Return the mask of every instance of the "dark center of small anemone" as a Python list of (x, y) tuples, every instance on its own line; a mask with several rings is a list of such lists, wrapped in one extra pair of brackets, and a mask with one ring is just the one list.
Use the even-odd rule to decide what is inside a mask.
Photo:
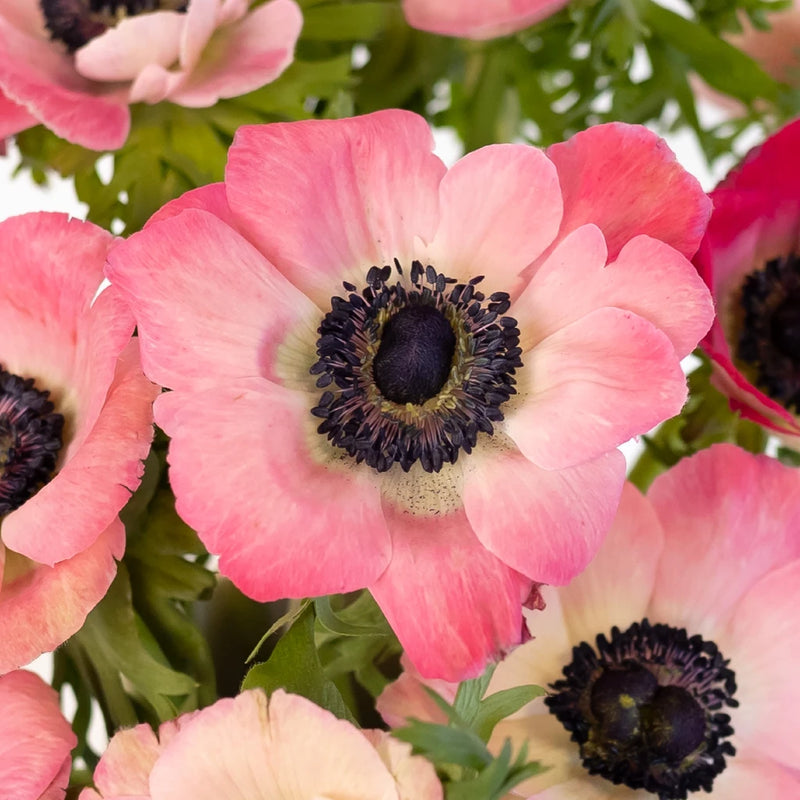
[(61, 41), (66, 45), (69, 52), (73, 52), (114, 26), (124, 18), (144, 13), (161, 10), (186, 11), (189, 0), (38, 0), (44, 17), (46, 26), (53, 40)]
[(754, 384), (771, 397), (795, 413), (800, 412), (800, 257), (791, 255), (770, 260), (764, 267), (748, 275), (742, 285), (741, 296), (742, 320), (736, 350), (737, 359)]
[(515, 391), (515, 370), (522, 366), (517, 322), (504, 314), (510, 307), (509, 295), (499, 291), (487, 297), (476, 288), (483, 279), (480, 275), (463, 284), (415, 260), (407, 274), (396, 260), (394, 266), (372, 267), (360, 292), (353, 284), (345, 283), (346, 297), (334, 297), (318, 329), (317, 362), (310, 368), (322, 393), (311, 413), (322, 420), (317, 429), (334, 446), (382, 473), (398, 463), (405, 472), (418, 462), (425, 471), (438, 472), (445, 463), (454, 463), (461, 452), (470, 453), (480, 434), (493, 435), (495, 423), (503, 419), (501, 407)]
[(660, 800), (685, 800), (690, 793), (701, 790), (711, 792), (714, 779), (726, 767), (726, 759), (736, 752), (726, 739), (733, 734), (729, 715), (719, 710), (724, 706), (737, 707), (735, 676), (715, 645), (697, 636), (689, 637), (684, 629), (650, 624), (646, 619), (623, 632), (613, 627), (610, 640), (599, 634), (595, 648), (585, 642), (573, 649), (573, 661), (563, 669), (564, 677), (551, 685), (553, 693), (544, 701), (578, 745), (583, 764), (590, 773), (636, 790), (643, 789), (657, 795)]
[(64, 419), (62, 415), (54, 412), (54, 405), (49, 399), (49, 392), (36, 389), (32, 379), (24, 379), (10, 373), (0, 367), (0, 514), (5, 514), (19, 507), (52, 477), (62, 442)]
[(431, 306), (413, 306), (401, 309), (388, 320), (384, 327), (379, 347), (373, 363), (373, 372), (376, 384), (384, 397), (396, 403), (410, 403), (419, 405), (438, 394), (444, 385), (450, 371), (456, 343), (456, 339), (449, 322), (440, 310)]

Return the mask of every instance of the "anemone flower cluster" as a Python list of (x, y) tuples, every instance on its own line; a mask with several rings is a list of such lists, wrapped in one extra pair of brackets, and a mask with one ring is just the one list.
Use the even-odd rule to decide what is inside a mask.
[[(796, 674), (800, 635), (795, 619), (800, 581), (800, 501), (796, 472), (765, 456), (754, 456), (730, 445), (718, 445), (680, 463), (655, 481), (646, 498), (627, 485), (614, 526), (591, 566), (566, 588), (542, 590), (548, 606), (532, 620), (533, 640), (520, 647), (496, 669), (489, 692), (531, 683), (549, 687), (548, 697), (538, 699), (496, 729), (496, 744), (510, 737), (517, 747), (526, 740), (530, 751), (552, 768), (514, 790), (521, 796), (555, 800), (579, 797), (595, 800), (682, 800), (703, 790), (726, 800), (800, 797), (800, 752), (796, 716), (800, 695)], [(385, 690), (377, 706), (394, 726), (409, 718), (434, 718), (440, 713), (411, 671)], [(455, 687), (436, 686), (452, 696)]]
[(117, 514), (138, 485), (152, 437), (152, 402), (158, 389), (142, 375), (132, 315), (118, 292), (110, 287), (100, 292), (105, 258), (114, 238), (96, 226), (56, 214), (37, 213), (11, 218), (0, 223), (0, 249), (3, 259), (0, 299), (0, 515), (0, 674), (26, 664), (40, 654), (54, 649), (80, 628), (88, 612), (101, 600), (116, 573), (116, 561), (124, 552), (125, 530)]
[(0, 707), (4, 710), (0, 719), (0, 787), (5, 797), (15, 800), (64, 800), (64, 791), (69, 781), (72, 760), (70, 751), (77, 743), (77, 738), (67, 721), (60, 712), (58, 694), (37, 675), (23, 670), (19, 670), (0, 676)]
[(642, 127), (614, 124), (593, 128), (546, 152), (524, 145), (494, 145), (469, 154), (448, 170), (432, 152), (432, 135), (424, 119), (404, 111), (385, 111), (357, 118), (242, 127), (230, 149), (225, 182), (195, 190), (165, 206), (144, 228), (110, 252), (107, 274), (136, 314), (146, 375), (171, 391), (156, 399), (156, 421), (170, 436), (169, 465), (178, 511), (219, 559), (219, 570), (255, 600), (324, 595), (369, 587), (416, 667), (426, 675), (457, 679), (479, 674), (487, 662), (521, 641), (523, 603), (535, 601), (535, 583), (565, 584), (590, 562), (614, 516), (626, 469), (617, 445), (679, 411), (687, 394), (679, 362), (707, 330), (713, 314), (710, 296), (690, 262), (709, 215), (708, 199), (659, 138)]
[(378, 730), (361, 730), (311, 703), (308, 699), (276, 690), (268, 699), (262, 690), (250, 690), (234, 698), (223, 699), (206, 708), (162, 724), (157, 736), (146, 723), (115, 734), (94, 773), (95, 788), (83, 790), (79, 800), (122, 800), (134, 797), (140, 800), (287, 800), (309, 800), (313, 798), (346, 798), (350, 800), (443, 800), (443, 791), (432, 765), (421, 757), (411, 755), (411, 747)]
[(438, 34), (480, 40), (495, 38), (521, 30), (549, 16), (567, 5), (568, 0), (493, 0), (489, 2), (482, 0), (403, 0), (403, 10), (409, 24), (416, 28)]
[(714, 363), (714, 383), (729, 396), (733, 408), (798, 445), (800, 434), (800, 230), (800, 164), (797, 155), (800, 144), (800, 121), (790, 123), (750, 153), (711, 194), (715, 208), (695, 263), (711, 290), (717, 304), (717, 316), (702, 345)]
[(66, 140), (97, 150), (120, 148), (128, 136), (130, 124), (129, 103), (156, 103), (165, 100), (187, 107), (211, 106), (219, 99), (240, 95), (273, 81), (291, 63), (303, 18), (295, 0), (271, 0), (249, 12), (247, 0), (112, 0), (102, 3), (88, 3), (71, 0), (5, 0), (0, 8), (0, 140), (40, 122)]

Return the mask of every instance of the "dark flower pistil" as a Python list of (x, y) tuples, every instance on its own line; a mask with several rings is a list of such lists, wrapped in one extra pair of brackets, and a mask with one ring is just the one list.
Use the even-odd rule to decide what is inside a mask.
[(49, 399), (49, 392), (36, 389), (33, 379), (23, 379), (0, 368), (0, 514), (5, 514), (19, 507), (42, 487), (53, 475), (62, 443), (64, 416), (54, 412), (54, 405)]
[(346, 297), (335, 297), (318, 330), (317, 361), (310, 370), (323, 392), (311, 413), (322, 420), (317, 431), (351, 456), (383, 473), (397, 463), (406, 472), (418, 461), (426, 472), (439, 472), (445, 463), (455, 463), (460, 451), (471, 453), (481, 433), (492, 435), (495, 423), (503, 419), (501, 407), (515, 391), (515, 371), (522, 366), (517, 321), (504, 315), (511, 303), (507, 293), (495, 292), (488, 298), (476, 288), (483, 278), (478, 276), (463, 284), (415, 260), (407, 277), (398, 261), (394, 266), (372, 267), (366, 275), (366, 287), (358, 294), (356, 286), (345, 282)]
[(691, 791), (711, 791), (714, 779), (726, 767), (726, 758), (736, 754), (728, 739), (733, 733), (730, 716), (720, 709), (737, 706), (735, 676), (715, 644), (666, 625), (651, 625), (646, 619), (623, 632), (613, 627), (610, 639), (599, 634), (594, 648), (585, 641), (573, 649), (573, 661), (563, 669), (564, 677), (551, 685), (553, 693), (544, 701), (578, 745), (584, 766), (591, 773), (636, 790), (643, 789), (657, 795), (660, 800), (685, 800)]

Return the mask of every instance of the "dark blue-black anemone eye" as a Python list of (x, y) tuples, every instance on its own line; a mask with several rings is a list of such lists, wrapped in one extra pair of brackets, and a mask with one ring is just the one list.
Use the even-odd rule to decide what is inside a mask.
[(563, 670), (564, 677), (554, 682), (545, 702), (552, 714), (560, 721), (578, 747), (582, 763), (589, 773), (636, 790), (644, 789), (662, 800), (686, 800), (690, 793), (702, 790), (710, 793), (714, 781), (736, 750), (728, 740), (732, 735), (731, 717), (723, 708), (737, 708), (735, 675), (715, 644), (687, 634), (686, 630), (658, 624), (652, 626), (647, 619), (622, 631), (613, 627), (610, 638), (598, 634), (595, 647), (584, 641), (573, 649), (573, 659)]
[(426, 472), (437, 472), (474, 447), (480, 433), (492, 435), (495, 423), (503, 419), (501, 407), (515, 392), (515, 373), (522, 365), (517, 320), (503, 314), (511, 307), (508, 293), (498, 291), (487, 298), (478, 288), (482, 275), (462, 284), (429, 266), (413, 261), (407, 275), (398, 261), (392, 266), (370, 267), (361, 290), (351, 283), (344, 284), (346, 295), (331, 298), (331, 308), (318, 327), (317, 360), (310, 369), (322, 394), (311, 413), (321, 419), (318, 432), (355, 459), (383, 472), (398, 464), (406, 472), (417, 462)]

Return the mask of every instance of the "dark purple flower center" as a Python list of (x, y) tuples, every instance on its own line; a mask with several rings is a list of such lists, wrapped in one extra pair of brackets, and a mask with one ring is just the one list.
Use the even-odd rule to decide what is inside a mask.
[(62, 415), (54, 412), (54, 405), (49, 399), (49, 392), (36, 389), (33, 379), (24, 379), (10, 373), (0, 367), (0, 514), (5, 514), (19, 507), (52, 477), (61, 447), (64, 419)]
[(323, 393), (311, 413), (322, 420), (317, 430), (335, 446), (382, 473), (397, 464), (407, 472), (418, 461), (426, 472), (439, 472), (445, 463), (455, 463), (460, 451), (470, 453), (481, 433), (492, 435), (494, 422), (504, 419), (500, 407), (515, 391), (514, 373), (521, 365), (517, 320), (502, 315), (511, 307), (508, 294), (499, 291), (487, 298), (475, 287), (484, 279), (479, 276), (462, 285), (415, 260), (407, 276), (400, 265), (370, 268), (363, 291), (346, 282), (347, 297), (335, 297), (318, 330), (317, 353), (319, 359), (310, 369)]
[(585, 641), (573, 649), (573, 661), (563, 669), (564, 678), (554, 682), (545, 703), (578, 744), (584, 767), (592, 774), (601, 776), (614, 783), (651, 792), (663, 800), (685, 800), (690, 792), (711, 791), (714, 778), (726, 767), (726, 759), (736, 752), (726, 739), (733, 734), (730, 716), (719, 709), (737, 706), (735, 676), (715, 645), (697, 636), (689, 637), (684, 629), (650, 624), (646, 619), (622, 632), (613, 627), (610, 640), (599, 634), (594, 648)]
[(794, 254), (769, 261), (764, 267), (749, 274), (743, 283), (741, 293), (741, 306), (743, 314), (736, 350), (736, 356), (757, 387), (795, 413), (800, 412), (800, 258)]
[(157, 10), (169, 10), (185, 12), (188, 5), (188, 0), (38, 0), (45, 19), (45, 24), (53, 40), (64, 42), (69, 52), (73, 52), (118, 23), (123, 18)]

